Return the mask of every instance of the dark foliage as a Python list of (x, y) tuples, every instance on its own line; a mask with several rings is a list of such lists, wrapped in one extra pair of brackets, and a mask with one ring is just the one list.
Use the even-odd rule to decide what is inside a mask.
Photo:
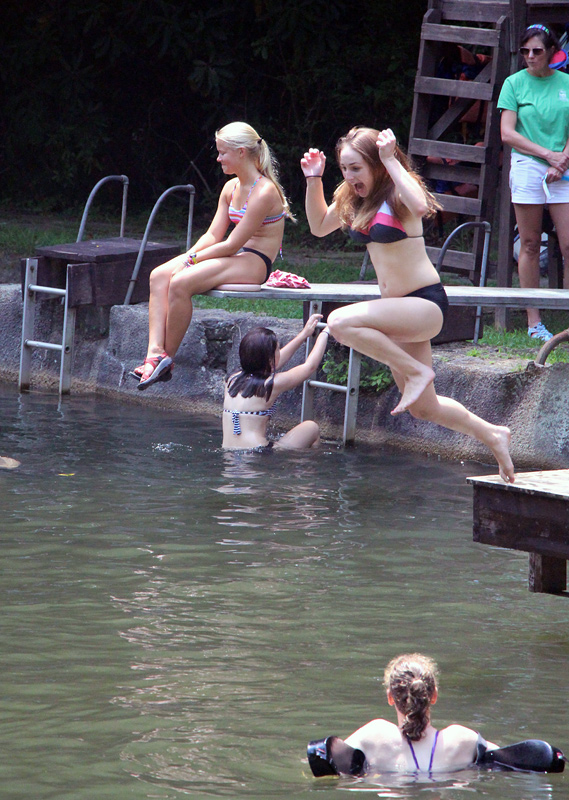
[[(35, 200), (60, 197), (62, 205), (83, 199), (96, 180), (107, 174), (126, 173), (131, 181), (131, 197), (152, 202), (170, 184), (194, 182), (201, 198), (217, 193), (222, 177), (214, 161), (213, 132), (228, 121), (243, 119), (256, 127), (274, 149), (281, 164), (282, 183), (295, 200), (300, 199), (302, 182), (297, 161), (308, 146), (319, 146), (332, 156), (335, 140), (354, 124), (392, 127), (405, 142), (410, 116), (421, 19), (426, 7), (426, 0), (362, 0), (354, 6), (335, 0), (244, 0), (238, 4), (223, 0), (207, 4), (169, 0), (82, 0), (78, 3), (61, 0), (4, 0), (2, 29), (0, 159), (4, 198)], [(329, 170), (330, 185), (338, 178), (337, 170)]]

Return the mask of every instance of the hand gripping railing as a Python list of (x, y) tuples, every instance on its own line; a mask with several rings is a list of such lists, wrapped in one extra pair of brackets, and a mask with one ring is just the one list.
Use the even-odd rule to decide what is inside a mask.
[(151, 229), (156, 215), (163, 200), (169, 195), (176, 191), (184, 191), (189, 193), (189, 200), (188, 221), (186, 243), (186, 251), (190, 248), (192, 232), (192, 225), (195, 193), (195, 189), (193, 185), (179, 185), (171, 187), (163, 192), (156, 202), (148, 220), (146, 228), (129, 284), (123, 305), (129, 305), (133, 293)]
[[(446, 239), (440, 251), (435, 267), (438, 273), (440, 274), (444, 259), (451, 242), (458, 233), (468, 228), (484, 228), (484, 236), (479, 285), (481, 287), (485, 286), (488, 260), (491, 229), (490, 223), (486, 221), (470, 221), (460, 225), (452, 231)], [(482, 310), (482, 306), (476, 307), (476, 317), (473, 341), (475, 344), (478, 342)]]

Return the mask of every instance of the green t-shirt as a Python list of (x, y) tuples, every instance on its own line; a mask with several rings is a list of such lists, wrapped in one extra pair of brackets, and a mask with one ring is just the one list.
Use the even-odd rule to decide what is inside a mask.
[[(517, 113), (516, 131), (531, 141), (555, 152), (562, 152), (569, 138), (569, 75), (555, 70), (549, 77), (536, 77), (529, 74), (527, 70), (523, 69), (507, 78), (502, 87), (497, 105), (500, 110), (510, 110)], [(548, 163), (536, 157), (531, 156), (542, 163)]]

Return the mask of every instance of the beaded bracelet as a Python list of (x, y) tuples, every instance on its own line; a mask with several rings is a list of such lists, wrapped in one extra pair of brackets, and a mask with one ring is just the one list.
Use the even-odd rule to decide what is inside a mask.
[(190, 265), (196, 265), (196, 263), (197, 253), (193, 252), (194, 253), (189, 252), (187, 256), (186, 263)]

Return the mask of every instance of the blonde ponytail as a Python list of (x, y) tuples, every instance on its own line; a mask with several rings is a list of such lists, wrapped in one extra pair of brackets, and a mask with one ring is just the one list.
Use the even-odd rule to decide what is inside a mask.
[(251, 126), (243, 122), (234, 122), (228, 124), (217, 131), (215, 135), (216, 139), (225, 143), (228, 147), (236, 149), (243, 148), (247, 151), (259, 172), (273, 183), (280, 197), (286, 217), (295, 221), (283, 188), (279, 182), (278, 169), (278, 163), (266, 142)]

